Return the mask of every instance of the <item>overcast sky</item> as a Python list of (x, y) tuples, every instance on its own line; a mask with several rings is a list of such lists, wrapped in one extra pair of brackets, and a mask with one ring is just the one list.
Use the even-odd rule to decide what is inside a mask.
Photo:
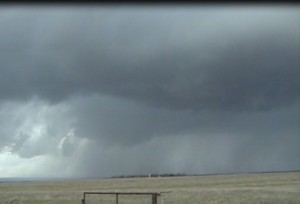
[(0, 177), (106, 177), (118, 175), (158, 173), (219, 173), (240, 172), (300, 170), (299, 104), (300, 48), (300, 8), (289, 6), (207, 6), (199, 4), (191, 6), (137, 6), (131, 5), (68, 6), (1, 6), (0, 11)]

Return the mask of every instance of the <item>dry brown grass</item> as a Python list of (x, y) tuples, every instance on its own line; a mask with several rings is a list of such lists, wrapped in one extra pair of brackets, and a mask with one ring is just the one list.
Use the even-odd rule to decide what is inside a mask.
[[(276, 203), (300, 203), (300, 174), (296, 172), (291, 173), (276, 173), (254, 174), (224, 175), (198, 176), (174, 177), (146, 178), (99, 179), (95, 180), (83, 180), (51, 181), (29, 182), (7, 183), (0, 183), (0, 203), (4, 203), (11, 204), (16, 203), (29, 204), (43, 203), (63, 204), (71, 203), (76, 204), (81, 204), (82, 193), (85, 191), (127, 191), (125, 192), (137, 191), (144, 192), (149, 191), (153, 192), (172, 191), (172, 193), (162, 194), (163, 204), (181, 204), (212, 203)], [(151, 203), (150, 197), (140, 196), (120, 196), (119, 204), (132, 203)], [(87, 204), (94, 203), (100, 203), (100, 199), (106, 199), (107, 203), (114, 203), (114, 196), (107, 197), (103, 196), (93, 196), (88, 198)]]

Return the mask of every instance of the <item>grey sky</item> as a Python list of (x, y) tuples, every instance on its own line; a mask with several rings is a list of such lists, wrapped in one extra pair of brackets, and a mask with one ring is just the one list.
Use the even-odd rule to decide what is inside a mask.
[[(4, 177), (13, 176), (110, 176), (120, 174), (160, 173), (173, 172), (200, 173), (291, 170), (300, 169), (299, 107), (300, 23), (299, 8), (283, 6), (231, 6), (169, 6), (128, 6), (64, 7), (47, 6), (7, 7), (3, 6), (0, 10), (0, 164), (0, 172)], [(37, 165), (44, 165), (38, 170)]]

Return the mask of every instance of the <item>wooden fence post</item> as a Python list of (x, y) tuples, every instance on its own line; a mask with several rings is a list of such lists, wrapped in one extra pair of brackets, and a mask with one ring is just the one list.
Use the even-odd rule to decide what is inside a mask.
[(157, 204), (157, 194), (153, 194), (152, 197), (152, 204)]

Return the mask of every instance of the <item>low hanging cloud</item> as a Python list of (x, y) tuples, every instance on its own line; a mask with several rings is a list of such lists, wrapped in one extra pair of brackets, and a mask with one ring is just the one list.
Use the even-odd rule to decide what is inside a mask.
[[(161, 172), (214, 173), (248, 171), (291, 170), (300, 168), (299, 154), (300, 148), (297, 98), (299, 93), (300, 20), (299, 9), (288, 7), (216, 7), (210, 6), (198, 7), (132, 7), (128, 6), (70, 7), (20, 7), (1, 8), (0, 13), (0, 135), (1, 163), (8, 168), (13, 168), (8, 161), (14, 155), (26, 168), (29, 159), (38, 162), (43, 159), (62, 171), (55, 176), (109, 176), (120, 174), (133, 174)], [(50, 165), (48, 170), (33, 169), (25, 175), (54, 176)], [(9, 176), (22, 175), (21, 169), (9, 172), (2, 166), (0, 173)]]

